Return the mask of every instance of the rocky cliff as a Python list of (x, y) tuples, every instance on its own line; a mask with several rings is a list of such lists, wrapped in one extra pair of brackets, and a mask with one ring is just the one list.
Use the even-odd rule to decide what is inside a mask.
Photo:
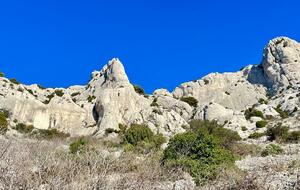
[[(92, 72), (92, 78), (86, 86), (72, 86), (66, 89), (60, 88), (55, 89), (51, 88), (44, 89), (38, 85), (24, 85), (0, 76), (0, 108), (10, 112), (10, 126), (20, 123), (31, 124), (40, 129), (49, 129), (54, 128), (69, 133), (74, 136), (83, 135), (92, 135), (103, 137), (107, 128), (119, 130), (119, 124), (128, 125), (135, 123), (146, 124), (156, 133), (162, 133), (168, 138), (177, 133), (184, 131), (191, 119), (217, 120), (221, 124), (228, 128), (235, 130), (243, 137), (248, 137), (252, 132), (265, 130), (256, 127), (256, 122), (263, 118), (253, 116), (249, 118), (246, 113), (249, 112), (249, 108), (261, 111), (265, 118), (271, 118), (270, 123), (282, 122), (294, 128), (299, 127), (299, 121), (300, 53), (300, 43), (285, 37), (281, 37), (271, 40), (265, 47), (261, 63), (254, 65), (250, 65), (237, 72), (229, 73), (212, 73), (196, 81), (183, 83), (172, 92), (165, 89), (158, 89), (151, 95), (139, 94), (130, 82), (121, 63), (118, 59), (113, 59), (99, 71)], [(283, 112), (287, 115), (282, 116)]]

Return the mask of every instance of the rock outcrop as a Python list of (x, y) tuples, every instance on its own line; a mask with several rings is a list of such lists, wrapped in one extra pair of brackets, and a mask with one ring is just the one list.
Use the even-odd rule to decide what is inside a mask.
[(266, 74), (268, 81), (272, 84), (272, 89), (276, 91), (283, 87), (286, 87), (290, 85), (295, 86), (299, 86), (300, 82), (300, 44), (295, 41), (285, 37), (279, 37), (270, 41), (268, 45), (265, 47), (263, 56), (262, 65), (264, 69), (264, 73)]
[[(158, 89), (151, 95), (145, 95), (137, 93), (127, 77), (124, 67), (118, 59), (113, 59), (99, 71), (94, 71), (88, 84), (84, 86), (72, 86), (66, 89), (60, 88), (50, 88), (44, 89), (37, 85), (26, 85), (20, 84), (0, 76), (0, 108), (7, 110), (11, 113), (11, 125), (17, 122), (32, 124), (37, 128), (45, 129), (56, 128), (74, 135), (95, 135), (99, 137), (105, 136), (105, 131), (110, 128), (118, 131), (120, 123), (129, 126), (134, 123), (141, 124), (146, 124), (156, 133), (162, 133), (168, 138), (177, 133), (185, 131), (184, 126), (188, 126), (188, 122), (193, 119), (216, 120), (228, 128), (238, 131), (242, 137), (246, 137), (251, 133), (257, 130), (255, 124), (257, 118), (245, 119), (245, 112), (249, 107), (263, 112), (265, 118), (274, 118), (273, 123), (281, 117), (279, 111), (286, 112), (289, 116), (281, 120), (285, 123), (298, 126), (299, 120), (299, 111), (300, 57), (300, 45), (295, 41), (285, 37), (272, 39), (265, 48), (261, 64), (248, 66), (238, 72), (226, 73), (212, 73), (196, 81), (183, 83), (172, 92), (165, 89)], [(198, 102), (196, 108), (181, 100), (185, 97), (194, 97)]]

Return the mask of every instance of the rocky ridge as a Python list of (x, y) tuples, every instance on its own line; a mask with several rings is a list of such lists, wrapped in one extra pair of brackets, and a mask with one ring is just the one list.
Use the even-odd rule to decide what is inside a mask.
[[(0, 107), (11, 112), (10, 125), (14, 125), (14, 121), (33, 125), (37, 128), (44, 129), (54, 128), (69, 133), (73, 136), (84, 135), (95, 135), (103, 138), (106, 129), (110, 128), (118, 130), (120, 124), (129, 125), (133, 123), (146, 124), (156, 133), (161, 133), (168, 138), (179, 132), (183, 132), (191, 119), (217, 120), (221, 124), (228, 128), (238, 131), (241, 136), (245, 138), (255, 131), (261, 131), (265, 129), (256, 129), (256, 122), (262, 119), (257, 117), (245, 118), (245, 111), (249, 108), (254, 108), (262, 112), (265, 118), (271, 118), (270, 123), (282, 122), (292, 127), (299, 128), (299, 114), (300, 58), (300, 46), (298, 42), (285, 37), (279, 37), (270, 41), (265, 48), (261, 64), (248, 66), (237, 72), (229, 73), (212, 73), (196, 81), (184, 83), (171, 92), (165, 89), (157, 89), (151, 96), (137, 93), (127, 77), (124, 67), (118, 59), (114, 58), (99, 71), (94, 71), (88, 84), (84, 86), (72, 86), (68, 88), (50, 88), (44, 89), (38, 85), (26, 85), (20, 84), (0, 76)], [(181, 98), (192, 97), (197, 100), (197, 105), (191, 105)], [(281, 119), (279, 109), (285, 112), (290, 116)]]

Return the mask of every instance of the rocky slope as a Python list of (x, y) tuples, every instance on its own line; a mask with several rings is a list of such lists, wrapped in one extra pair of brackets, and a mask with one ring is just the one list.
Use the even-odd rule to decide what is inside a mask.
[[(198, 80), (181, 84), (173, 92), (169, 92), (165, 89), (158, 89), (151, 95), (138, 94), (129, 80), (122, 64), (118, 59), (113, 59), (99, 71), (92, 72), (92, 78), (86, 86), (72, 86), (66, 89), (61, 88), (55, 89), (50, 88), (44, 89), (37, 85), (26, 85), (20, 84), (0, 76), (0, 108), (11, 112), (10, 123), (12, 127), (17, 122), (35, 125), (33, 127), (44, 129), (54, 128), (69, 133), (74, 136), (79, 135), (95, 135), (101, 137), (107, 128), (118, 129), (119, 124), (143, 123), (148, 125), (154, 132), (163, 134), (168, 137), (185, 130), (182, 126), (188, 126), (188, 121), (192, 119), (199, 119), (216, 120), (227, 127), (238, 131), (241, 136), (245, 138), (254, 131), (261, 130), (256, 128), (255, 123), (262, 118), (257, 117), (245, 118), (245, 110), (252, 107), (263, 112), (265, 116), (272, 119), (271, 123), (277, 123), (276, 118), (293, 127), (299, 127), (299, 96), (298, 91), (300, 83), (300, 45), (295, 41), (285, 37), (281, 37), (271, 40), (265, 47), (261, 64), (248, 66), (240, 71), (233, 73), (212, 73)], [(190, 105), (183, 101), (182, 97), (194, 97), (197, 101), (197, 105)], [(289, 116), (283, 119), (275, 108), (285, 111)]]
[[(121, 62), (117, 58), (113, 59), (99, 71), (94, 71), (88, 84), (83, 86), (78, 85), (67, 88), (44, 88), (38, 85), (26, 85), (18, 83), (15, 79), (0, 78), (0, 110), (8, 114), (9, 129), (5, 135), (12, 137), (21, 135), (16, 129), (17, 124), (22, 123), (33, 126), (39, 129), (56, 129), (74, 136), (94, 136), (97, 140), (96, 146), (107, 141), (99, 141), (99, 137), (107, 140), (118, 140), (118, 132), (121, 126), (129, 126), (133, 124), (146, 124), (155, 133), (161, 133), (168, 139), (178, 133), (186, 131), (189, 127), (189, 122), (194, 119), (207, 120), (215, 120), (226, 128), (237, 131), (243, 140), (243, 147), (239, 147), (241, 152), (245, 151), (252, 146), (260, 150), (258, 154), (249, 154), (234, 163), (242, 171), (246, 172), (244, 181), (257, 183), (262, 189), (292, 189), (299, 186), (299, 163), (300, 145), (296, 141), (280, 144), (282, 151), (276, 156), (271, 154), (263, 156), (260, 152), (277, 141), (267, 140), (265, 131), (279, 124), (287, 126), (290, 131), (300, 131), (300, 43), (285, 37), (279, 37), (270, 41), (264, 49), (261, 63), (247, 66), (239, 71), (230, 73), (212, 73), (198, 80), (184, 83), (178, 86), (172, 93), (165, 89), (157, 89), (150, 95), (144, 94), (142, 90), (131, 84)], [(183, 189), (194, 189), (195, 185), (189, 177), (168, 183), (163, 179), (164, 183), (159, 183), (156, 178), (157, 189)], [(209, 184), (199, 189), (227, 189), (232, 185), (234, 176), (226, 176), (227, 178)], [(115, 185), (124, 181), (119, 177), (121, 172), (116, 171), (108, 182)], [(18, 138), (11, 138), (21, 146), (28, 141), (35, 146), (35, 141)], [(8, 144), (11, 139), (0, 135), (0, 140)], [(118, 155), (116, 160), (120, 159), (123, 151), (117, 148)], [(247, 189), (245, 184), (236, 184), (239, 189)], [(29, 159), (22, 159), (22, 161), (37, 159), (31, 154)], [(25, 155), (27, 151), (20, 147), (20, 152)], [(35, 154), (48, 155), (41, 150)], [(8, 166), (15, 166), (20, 161), (16, 160), (14, 165), (7, 163)], [(98, 149), (102, 153), (105, 148), (101, 145)], [(53, 148), (49, 148), (49, 153), (53, 154)], [(12, 155), (17, 151), (10, 150)], [(118, 183), (112, 181), (119, 178)], [(153, 185), (149, 185), (150, 189), (153, 189)], [(147, 174), (147, 179), (152, 177)], [(100, 156), (106, 155), (101, 153)]]

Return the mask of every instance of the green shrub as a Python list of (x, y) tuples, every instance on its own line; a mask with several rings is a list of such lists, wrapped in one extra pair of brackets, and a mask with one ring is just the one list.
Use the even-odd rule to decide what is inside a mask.
[(236, 131), (233, 131), (229, 129), (227, 129), (220, 125), (215, 121), (199, 120), (193, 120), (189, 122), (190, 126), (190, 129), (195, 132), (198, 131), (202, 132), (200, 133), (211, 135), (215, 137), (219, 140), (221, 145), (226, 148), (228, 148), (233, 144), (238, 141), (242, 139), (241, 138)]
[[(154, 135), (152, 131), (145, 125), (132, 124), (130, 128), (124, 132), (124, 140), (123, 145), (124, 143), (124, 150), (126, 146), (128, 149), (127, 151), (130, 150), (140, 153), (147, 153), (153, 150), (157, 150), (160, 149), (160, 148), (163, 143), (167, 143), (165, 138), (162, 134), (158, 134)], [(120, 134), (122, 135), (120, 130)], [(128, 147), (130, 147), (132, 148), (128, 148)]]
[(55, 93), (53, 93), (49, 95), (47, 97), (50, 101), (55, 95)]
[(133, 85), (135, 92), (141, 95), (144, 95), (145, 93), (144, 89), (137, 85)]
[(283, 111), (280, 107), (280, 105), (279, 105), (275, 108), (274, 109), (279, 113), (280, 117), (284, 119), (284, 118), (288, 118), (289, 114), (287, 111)]
[(26, 89), (30, 94), (34, 95), (33, 91), (30, 89)]
[(0, 77), (4, 77), (5, 76), (3, 72), (0, 72)]
[(125, 134), (127, 127), (126, 125), (120, 124), (118, 125), (119, 129), (119, 134)]
[(71, 143), (69, 146), (70, 153), (75, 154), (79, 154), (85, 152), (88, 141), (84, 138), (82, 138), (84, 137), (80, 138)]
[(5, 109), (0, 109), (0, 113), (2, 113), (6, 119), (10, 117), (10, 115), (11, 115), (9, 111)]
[(137, 145), (139, 142), (144, 141), (150, 141), (152, 140), (154, 135), (152, 131), (146, 125), (132, 124), (130, 128), (126, 131), (124, 136), (127, 143), (129, 143), (133, 145)]
[(286, 142), (288, 138), (289, 135), (288, 130), (289, 132), (289, 127), (285, 126), (282, 126), (282, 124), (278, 124), (273, 127), (268, 128), (268, 130), (266, 132), (267, 135), (269, 140), (271, 141), (275, 140), (279, 142)]
[(247, 131), (248, 130), (247, 127), (243, 126), (241, 128), (242, 131)]
[(11, 83), (16, 84), (21, 84), (14, 78), (10, 78), (12, 79), (9, 79)]
[(25, 134), (27, 133), (31, 133), (34, 128), (34, 126), (32, 125), (26, 125), (22, 123), (17, 124), (14, 128), (16, 130), (21, 133)]
[(6, 115), (4, 112), (0, 111), (0, 134), (5, 134), (7, 132), (8, 128), (8, 123)]
[(123, 145), (124, 151), (127, 152), (133, 152), (135, 150), (135, 146), (129, 143), (127, 143)]
[(300, 131), (293, 131), (289, 133), (287, 141), (289, 142), (296, 143), (300, 142)]
[(193, 97), (184, 97), (180, 98), (180, 100), (187, 103), (191, 106), (193, 107), (197, 107), (198, 101), (198, 100)]
[(157, 134), (153, 136), (153, 141), (152, 139), (153, 144), (155, 147), (156, 148), (160, 148), (162, 144), (166, 143), (166, 138), (161, 134)]
[(106, 130), (105, 128), (105, 134), (118, 133), (119, 133), (119, 131), (115, 129), (111, 128), (107, 128)]
[(42, 89), (42, 90), (46, 89), (46, 88), (39, 84), (37, 84), (38, 88)]
[(66, 138), (70, 136), (70, 134), (59, 131), (56, 129), (37, 129), (32, 132), (32, 136), (39, 139), (45, 139), (49, 140), (54, 139), (61, 139)]
[(171, 138), (168, 144), (168, 146), (164, 151), (163, 164), (168, 167), (181, 167), (192, 175), (197, 184), (201, 185), (209, 180), (215, 179), (221, 168), (226, 167), (233, 164), (235, 158), (233, 154), (229, 151), (223, 148), (219, 143), (218, 139), (212, 135), (208, 135), (208, 134), (201, 131), (193, 132), (192, 131), (178, 134)]
[(80, 92), (75, 92), (70, 95), (73, 97), (81, 94), (80, 93)]
[(160, 115), (163, 115), (162, 111), (158, 109), (153, 109), (152, 112)]
[(46, 100), (42, 103), (46, 104), (50, 104), (49, 103), (51, 100), (55, 95), (54, 91), (53, 93), (47, 96), (48, 100)]
[(154, 98), (153, 102), (149, 105), (155, 107), (159, 106), (157, 103), (157, 98)]
[(250, 134), (248, 138), (253, 139), (257, 139), (262, 137), (266, 135), (265, 133), (253, 132), (255, 133)]
[(260, 120), (262, 121), (257, 121), (256, 123), (256, 127), (259, 128), (263, 128), (269, 123), (265, 120)]
[(268, 104), (268, 101), (262, 98), (261, 98), (257, 101), (261, 104)]
[(95, 99), (97, 98), (93, 95), (94, 96), (91, 96), (89, 95), (87, 99), (89, 103), (90, 102), (91, 102)]
[(260, 111), (254, 108), (248, 108), (245, 112), (244, 114), (246, 119), (249, 120), (250, 118), (255, 116), (256, 117), (264, 118), (263, 113)]
[(262, 151), (261, 155), (264, 157), (270, 155), (277, 155), (283, 153), (283, 150), (279, 145), (271, 144), (269, 145)]
[(64, 94), (65, 93), (61, 90), (55, 90), (54, 92), (57, 96), (62, 97)]

